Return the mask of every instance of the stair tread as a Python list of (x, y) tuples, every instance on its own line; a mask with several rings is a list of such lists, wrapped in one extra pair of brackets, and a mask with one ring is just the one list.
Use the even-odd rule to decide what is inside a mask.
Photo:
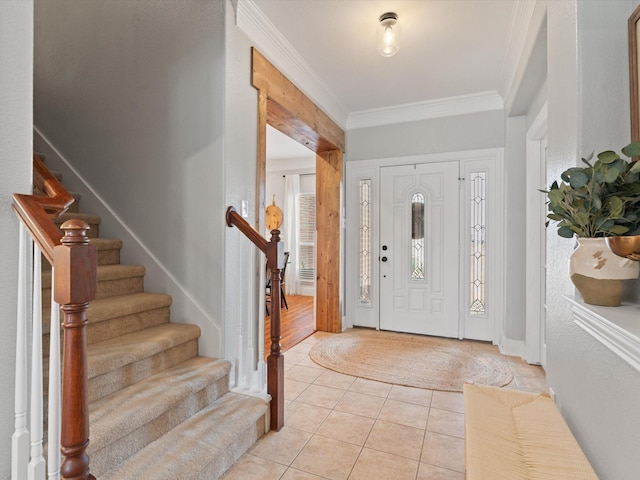
[[(145, 267), (140, 265), (131, 265), (117, 264), (115, 265), (98, 265), (97, 270), (97, 281), (107, 281), (140, 276), (144, 276), (146, 272)], [(46, 270), (42, 272), (42, 288), (50, 288), (51, 284), (51, 270)]]
[(217, 401), (182, 423), (134, 455), (124, 464), (100, 477), (105, 480), (124, 480), (144, 478), (152, 478), (156, 480), (174, 480), (178, 478), (199, 478), (197, 475), (217, 458), (238, 437), (266, 413), (267, 406), (264, 400), (233, 393), (227, 393)]
[(168, 323), (140, 330), (92, 344), (88, 351), (88, 375), (90, 379), (156, 354), (185, 342), (199, 338), (201, 329), (196, 325), (188, 324)]
[(122, 248), (122, 241), (117, 239), (109, 239), (97, 237), (93, 237), (95, 238), (90, 238), (90, 244), (96, 246), (97, 250), (120, 249)]
[[(165, 294), (145, 292), (109, 297), (99, 298), (92, 300), (87, 311), (87, 316), (90, 325), (94, 325), (103, 322), (117, 318), (158, 309), (168, 307), (172, 304), (172, 296)], [(50, 304), (43, 306), (43, 334), (50, 334)]]
[(142, 292), (131, 294), (95, 299), (91, 302), (87, 312), (87, 316), (92, 324), (110, 319), (159, 308), (170, 306), (172, 302), (172, 298), (170, 295), (157, 293)]
[(93, 402), (89, 406), (91, 429), (91, 449), (97, 450), (123, 437), (156, 418), (194, 393), (199, 391), (228, 374), (230, 370), (230, 361), (198, 356), (163, 371)]

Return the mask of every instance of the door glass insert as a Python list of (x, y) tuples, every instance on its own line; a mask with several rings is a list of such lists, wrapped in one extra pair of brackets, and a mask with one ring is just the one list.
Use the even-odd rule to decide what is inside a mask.
[(371, 305), (371, 212), (372, 208), (371, 201), (371, 179), (362, 179), (359, 183), (359, 203), (360, 211), (359, 236), (359, 304)]
[(470, 314), (477, 315), (481, 315), (485, 314), (486, 300), (485, 296), (486, 276), (486, 171), (479, 171), (477, 172), (471, 172), (470, 219), (471, 254), (470, 263)]
[(412, 196), (411, 211), (411, 226), (412, 230), (411, 235), (411, 280), (425, 280), (425, 221), (424, 217), (425, 205), (425, 197), (422, 193), (417, 193)]

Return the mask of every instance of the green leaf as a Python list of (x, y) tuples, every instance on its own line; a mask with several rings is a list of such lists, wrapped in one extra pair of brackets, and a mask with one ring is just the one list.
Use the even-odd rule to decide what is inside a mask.
[(622, 215), (624, 208), (624, 204), (620, 198), (616, 196), (611, 196), (606, 200), (605, 205), (610, 211), (612, 216), (618, 217), (618, 216)]
[(623, 235), (623, 234), (628, 232), (630, 228), (620, 225), (614, 225), (606, 230), (607, 232), (612, 234), (615, 235)]
[(548, 194), (548, 198), (552, 204), (556, 203), (560, 203), (564, 198), (564, 196), (560, 190), (556, 189), (553, 190), (551, 190)]
[(622, 153), (627, 156), (630, 157), (635, 157), (640, 156), (640, 142), (635, 142), (626, 146), (622, 149)]
[(571, 174), (570, 179), (570, 184), (572, 188), (578, 189), (583, 188), (587, 184), (589, 179), (586, 174), (580, 171), (576, 171)]
[(612, 183), (616, 181), (620, 174), (620, 170), (616, 168), (611, 168), (606, 171), (604, 178), (605, 183)]
[(620, 158), (618, 154), (616, 152), (612, 151), (608, 150), (610, 151), (605, 151), (598, 154), (598, 160), (604, 164), (608, 164), (611, 163)]
[[(631, 173), (635, 173), (640, 172), (640, 162), (638, 161), (634, 161), (636, 162), (632, 162), (632, 165), (629, 171)], [(640, 156), (640, 153), (639, 154)]]
[(574, 232), (570, 229), (567, 227), (560, 227), (557, 232), (558, 232), (558, 235), (565, 238), (571, 238), (574, 236)]

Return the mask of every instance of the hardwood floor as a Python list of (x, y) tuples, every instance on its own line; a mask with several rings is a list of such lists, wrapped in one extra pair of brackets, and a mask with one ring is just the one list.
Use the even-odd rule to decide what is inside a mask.
[[(313, 313), (314, 297), (310, 296), (294, 295), (287, 295), (288, 310), (282, 305), (281, 322), (282, 340), (281, 338), (282, 351), (284, 352), (291, 348), (315, 332), (314, 311)], [(270, 345), (270, 316), (265, 317), (265, 356), (268, 356)]]

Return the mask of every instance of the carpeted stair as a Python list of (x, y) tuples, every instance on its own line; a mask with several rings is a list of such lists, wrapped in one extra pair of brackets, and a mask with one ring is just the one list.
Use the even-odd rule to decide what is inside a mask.
[[(88, 448), (91, 473), (99, 479), (125, 480), (132, 479), (176, 480), (188, 478), (217, 479), (264, 433), (267, 405), (264, 400), (232, 393), (228, 391), (230, 362), (198, 356), (198, 339), (201, 331), (197, 325), (170, 323), (171, 296), (144, 291), (145, 267), (120, 264), (121, 241), (99, 238), (100, 216), (78, 212), (79, 195), (73, 194), (76, 201), (68, 213), (55, 220), (58, 225), (71, 218), (80, 218), (90, 225), (89, 237), (98, 250), (98, 292), (88, 311), (88, 359), (90, 427), (90, 444)], [(49, 304), (51, 296), (51, 273), (47, 266), (43, 270), (43, 348), (48, 352), (49, 338)]]

